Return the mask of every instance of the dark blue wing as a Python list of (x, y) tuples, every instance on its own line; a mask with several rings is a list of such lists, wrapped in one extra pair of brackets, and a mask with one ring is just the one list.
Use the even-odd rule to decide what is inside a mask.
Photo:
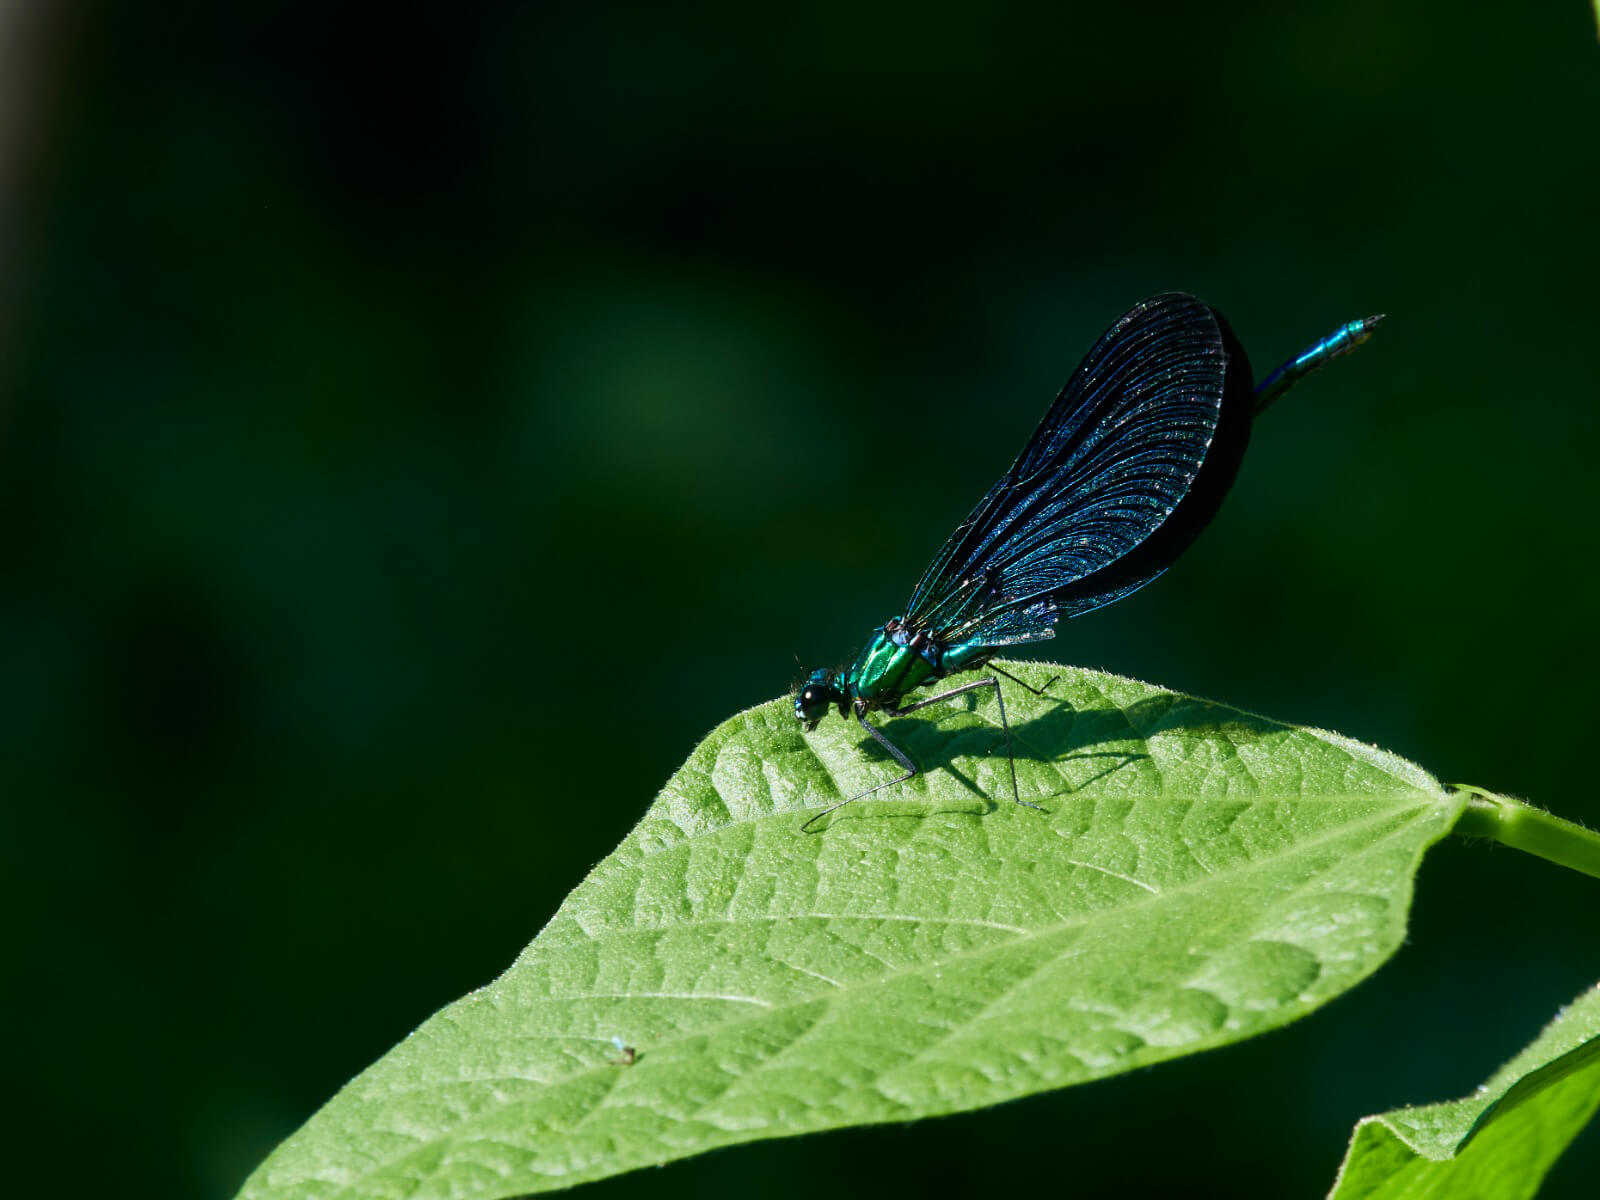
[(1086, 356), (1013, 465), (951, 536), (915, 589), (904, 620), (909, 628), (930, 630), (945, 644), (966, 640), (996, 646), (1049, 638), (1061, 613), (1073, 617), (1127, 595), (1163, 572), (1210, 521), (1232, 481), (1248, 438), (1253, 392), (1249, 362), (1221, 316), (1191, 296), (1175, 293), (1148, 298), (1118, 319)]

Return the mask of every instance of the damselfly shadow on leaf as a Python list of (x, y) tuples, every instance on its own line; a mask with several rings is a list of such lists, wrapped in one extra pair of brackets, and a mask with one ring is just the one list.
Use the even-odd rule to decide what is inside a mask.
[[(1239, 469), (1255, 418), (1300, 379), (1364, 342), (1382, 317), (1349, 321), (1256, 383), (1246, 352), (1222, 315), (1190, 295), (1167, 292), (1139, 303), (1117, 320), (1098, 341), (1066, 384), (1017, 459), (953, 533), (919, 580), (904, 613), (889, 620), (846, 668), (813, 670), (794, 696), (795, 714), (809, 734), (831, 709), (855, 721), (901, 772), (820, 810), (800, 827), (805, 833), (830, 812), (918, 775), (918, 759), (867, 716), (904, 717), (941, 702), (989, 689), (1006, 745), (1009, 791), (1017, 805), (1039, 808), (1017, 788), (1014, 734), (1007, 720), (1001, 680), (1036, 691), (992, 661), (1001, 650), (1054, 638), (1057, 624), (1128, 596), (1166, 571), (1214, 518)], [(954, 675), (987, 669), (990, 674), (915, 700), (911, 694)]]

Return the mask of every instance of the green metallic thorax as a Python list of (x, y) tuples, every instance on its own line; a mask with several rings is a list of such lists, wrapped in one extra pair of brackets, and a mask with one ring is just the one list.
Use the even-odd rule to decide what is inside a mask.
[(898, 645), (883, 630), (879, 630), (848, 669), (844, 682), (846, 689), (856, 697), (866, 700), (873, 707), (893, 707), (905, 693), (943, 676), (944, 672), (920, 652), (904, 644)]
[(869, 708), (894, 708), (908, 692), (957, 672), (974, 669), (987, 661), (993, 649), (967, 642), (943, 649), (925, 634), (910, 634), (896, 617), (878, 630), (845, 673), (842, 682), (846, 694), (867, 702)]

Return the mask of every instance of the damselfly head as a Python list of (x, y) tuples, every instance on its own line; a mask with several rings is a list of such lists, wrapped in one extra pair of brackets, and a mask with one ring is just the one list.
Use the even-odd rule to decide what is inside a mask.
[(840, 688), (837, 672), (819, 668), (812, 672), (798, 690), (794, 700), (796, 716), (803, 724), (806, 732), (811, 732), (832, 707), (843, 704), (845, 692)]

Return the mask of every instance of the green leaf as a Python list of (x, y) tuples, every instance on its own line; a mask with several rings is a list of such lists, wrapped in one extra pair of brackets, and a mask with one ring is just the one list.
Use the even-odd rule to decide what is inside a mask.
[(1417, 1108), (1405, 1108), (1362, 1119), (1357, 1126), (1330, 1200), (1419, 1200), (1467, 1196), (1489, 1200), (1514, 1200), (1535, 1195), (1547, 1171), (1600, 1106), (1600, 985), (1586, 991), (1550, 1023), (1538, 1038), (1468, 1099)]
[(993, 697), (969, 696), (887, 724), (888, 734), (928, 769), (923, 776), (835, 812), (815, 834), (799, 832), (805, 817), (896, 772), (856, 725), (833, 718), (805, 736), (784, 698), (725, 722), (698, 747), (619, 848), (598, 865), (504, 976), (442, 1011), (344, 1089), (246, 1182), (244, 1197), (503, 1197), (558, 1188), (748, 1140), (955, 1112), (1095, 1079), (1254, 1036), (1305, 1015), (1368, 976), (1399, 947), (1421, 854), (1453, 827), (1465, 802), (1411, 763), (1336, 735), (1285, 725), (1118, 677), (1024, 662), (1007, 667), (1035, 686), (1061, 675), (1043, 698), (1007, 688), (1021, 794), (1047, 812), (1013, 805)]

